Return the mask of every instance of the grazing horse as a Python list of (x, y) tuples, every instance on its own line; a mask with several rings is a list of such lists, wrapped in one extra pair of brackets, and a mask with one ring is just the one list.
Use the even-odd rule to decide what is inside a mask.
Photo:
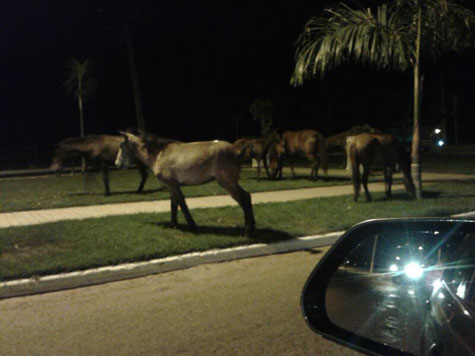
[[(64, 164), (71, 159), (85, 158), (86, 162), (86, 166), (93, 166), (102, 170), (106, 196), (110, 194), (108, 169), (110, 165), (114, 164), (122, 140), (122, 136), (116, 135), (91, 135), (89, 136), (68, 138), (58, 143), (54, 153), (50, 169), (56, 171), (57, 175), (61, 174)], [(140, 162), (136, 162), (141, 176), (141, 180), (136, 193), (142, 193), (148, 175), (146, 166)]]
[(382, 134), (381, 131), (368, 125), (361, 125), (359, 126), (354, 126), (350, 129), (334, 135), (326, 138), (325, 140), (327, 147), (336, 147), (341, 148), (344, 154), (344, 159), (342, 164), (342, 168), (346, 168), (347, 160), (347, 137), (354, 136), (361, 133), (369, 133)]
[[(354, 188), (354, 200), (357, 201), (359, 195), (361, 183), (362, 182), (366, 195), (367, 201), (371, 201), (372, 199), (367, 187), (369, 174), (371, 166), (376, 160), (381, 161), (384, 171), (385, 190), (387, 198), (391, 197), (392, 176), (397, 163), (403, 174), (403, 182), (408, 193), (412, 198), (415, 193), (415, 187), (410, 174), (410, 158), (409, 154), (396, 140), (391, 134), (376, 134), (364, 133), (355, 136), (350, 148), (350, 157), (352, 165), (352, 177)], [(363, 172), (361, 180), (359, 169), (360, 163), (363, 167)]]
[(138, 159), (146, 165), (151, 168), (156, 177), (166, 186), (170, 193), (171, 199), (171, 224), (177, 226), (177, 208), (180, 207), (190, 228), (196, 232), (196, 225), (190, 213), (180, 186), (201, 185), (216, 179), (219, 185), (225, 189), (240, 206), (244, 212), (245, 228), (246, 233), (250, 233), (254, 229), (255, 223), (250, 194), (241, 188), (238, 182), (240, 171), (240, 157), (230, 142), (222, 141), (209, 141), (185, 143), (161, 139), (156, 136), (146, 134), (138, 136), (130, 133), (122, 133), (123, 139), (115, 163), (117, 167), (122, 168), (128, 167), (134, 159)]
[[(311, 170), (309, 180), (318, 180), (318, 170), (321, 162), (323, 168), (326, 173), (327, 169), (327, 158), (325, 140), (323, 136), (319, 132), (309, 129), (297, 131), (284, 131), (280, 133), (276, 133), (276, 140), (270, 145), (268, 155), (270, 176), (274, 179), (282, 177), (283, 158), (301, 153), (305, 154), (308, 159), (311, 163)], [(290, 166), (293, 180), (295, 177), (294, 168), (290, 161)], [(317, 157), (317, 151), (320, 156), (320, 161)]]
[(235, 149), (242, 159), (244, 157), (252, 159), (256, 159), (257, 163), (257, 181), (261, 180), (260, 179), (261, 163), (262, 161), (268, 177), (270, 177), (266, 159), (268, 148), (270, 144), (273, 137), (272, 135), (265, 135), (259, 138), (240, 138), (234, 141), (233, 145)]

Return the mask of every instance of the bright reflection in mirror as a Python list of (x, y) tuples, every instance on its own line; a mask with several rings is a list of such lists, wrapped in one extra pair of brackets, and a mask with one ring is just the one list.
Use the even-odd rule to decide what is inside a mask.
[[(457, 256), (461, 243), (467, 239), (467, 234), (442, 234), (437, 231), (404, 232), (400, 231), (369, 236), (350, 253), (330, 280), (326, 295), (326, 304), (328, 316), (334, 324), (359, 335), (414, 354), (424, 353), (424, 337), (427, 337), (428, 320), (434, 316), (433, 307), (441, 308), (443, 303), (447, 303), (450, 295), (456, 295), (463, 300), (469, 294), (467, 284), (459, 280)], [(473, 263), (464, 266), (473, 269)], [(475, 255), (473, 249), (468, 256)], [(447, 293), (452, 287), (452, 292)]]

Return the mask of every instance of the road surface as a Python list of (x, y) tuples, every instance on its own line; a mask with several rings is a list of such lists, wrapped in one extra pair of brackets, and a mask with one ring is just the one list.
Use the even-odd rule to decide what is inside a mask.
[(308, 276), (327, 248), (205, 265), (184, 270), (96, 286), (32, 296), (0, 300), (0, 342), (2, 355), (48, 354), (54, 355), (259, 355), (351, 355), (356, 353), (322, 338), (309, 329), (301, 316), (299, 304), (300, 292)]

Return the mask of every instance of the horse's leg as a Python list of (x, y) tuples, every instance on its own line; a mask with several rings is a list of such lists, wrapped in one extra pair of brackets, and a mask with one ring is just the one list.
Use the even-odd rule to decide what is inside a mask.
[(109, 196), (110, 195), (109, 178), (109, 169), (107, 165), (104, 162), (102, 170), (103, 172), (103, 180), (105, 188), (105, 196)]
[(315, 156), (315, 158), (311, 160), (311, 170), (310, 177), (309, 179), (313, 181), (318, 180), (319, 161)]
[(387, 198), (391, 198), (391, 193), (392, 179), (393, 171), (391, 165), (386, 165), (384, 170), (385, 190)]
[(172, 226), (176, 226), (178, 225), (177, 216), (178, 203), (177, 202), (172, 196), (170, 200), (171, 200), (171, 224)]
[[(193, 219), (190, 213), (186, 203), (185, 198), (179, 186), (177, 185), (168, 185), (168, 188), (170, 192), (172, 201), (174, 200), (180, 207), (191, 230), (196, 231), (196, 224)], [(172, 225), (173, 223), (173, 211), (172, 213)]]
[(279, 159), (278, 168), (278, 179), (281, 180), (282, 178), (283, 165), (284, 163), (283, 157)]
[(252, 206), (251, 195), (242, 188), (238, 183), (236, 179), (229, 177), (224, 176), (220, 176), (216, 178), (219, 185), (225, 189), (231, 196), (238, 203), (242, 209), (244, 214), (245, 226), (246, 235), (250, 233), (254, 230), (255, 225), (255, 221)]
[(148, 176), (147, 169), (145, 166), (141, 165), (138, 166), (138, 167), (140, 175), (141, 175), (141, 181), (137, 190), (137, 193), (142, 193), (144, 186)]
[(368, 164), (363, 164), (363, 168), (362, 183), (364, 188), (367, 201), (372, 201), (372, 198), (369, 192), (368, 187), (368, 178), (370, 169), (370, 165)]
[(257, 180), (259, 183), (260, 178), (261, 164), (261, 158), (259, 157), (256, 158), (257, 162)]

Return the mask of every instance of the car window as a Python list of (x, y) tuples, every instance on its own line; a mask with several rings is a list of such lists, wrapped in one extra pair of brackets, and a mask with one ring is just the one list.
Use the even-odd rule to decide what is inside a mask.
[(474, 284), (475, 276), (475, 236), (469, 233), (463, 240), (451, 258), (451, 260), (444, 272), (442, 278), (445, 282), (453, 294), (457, 295), (460, 299), (468, 303), (473, 304), (475, 303), (475, 288)]

